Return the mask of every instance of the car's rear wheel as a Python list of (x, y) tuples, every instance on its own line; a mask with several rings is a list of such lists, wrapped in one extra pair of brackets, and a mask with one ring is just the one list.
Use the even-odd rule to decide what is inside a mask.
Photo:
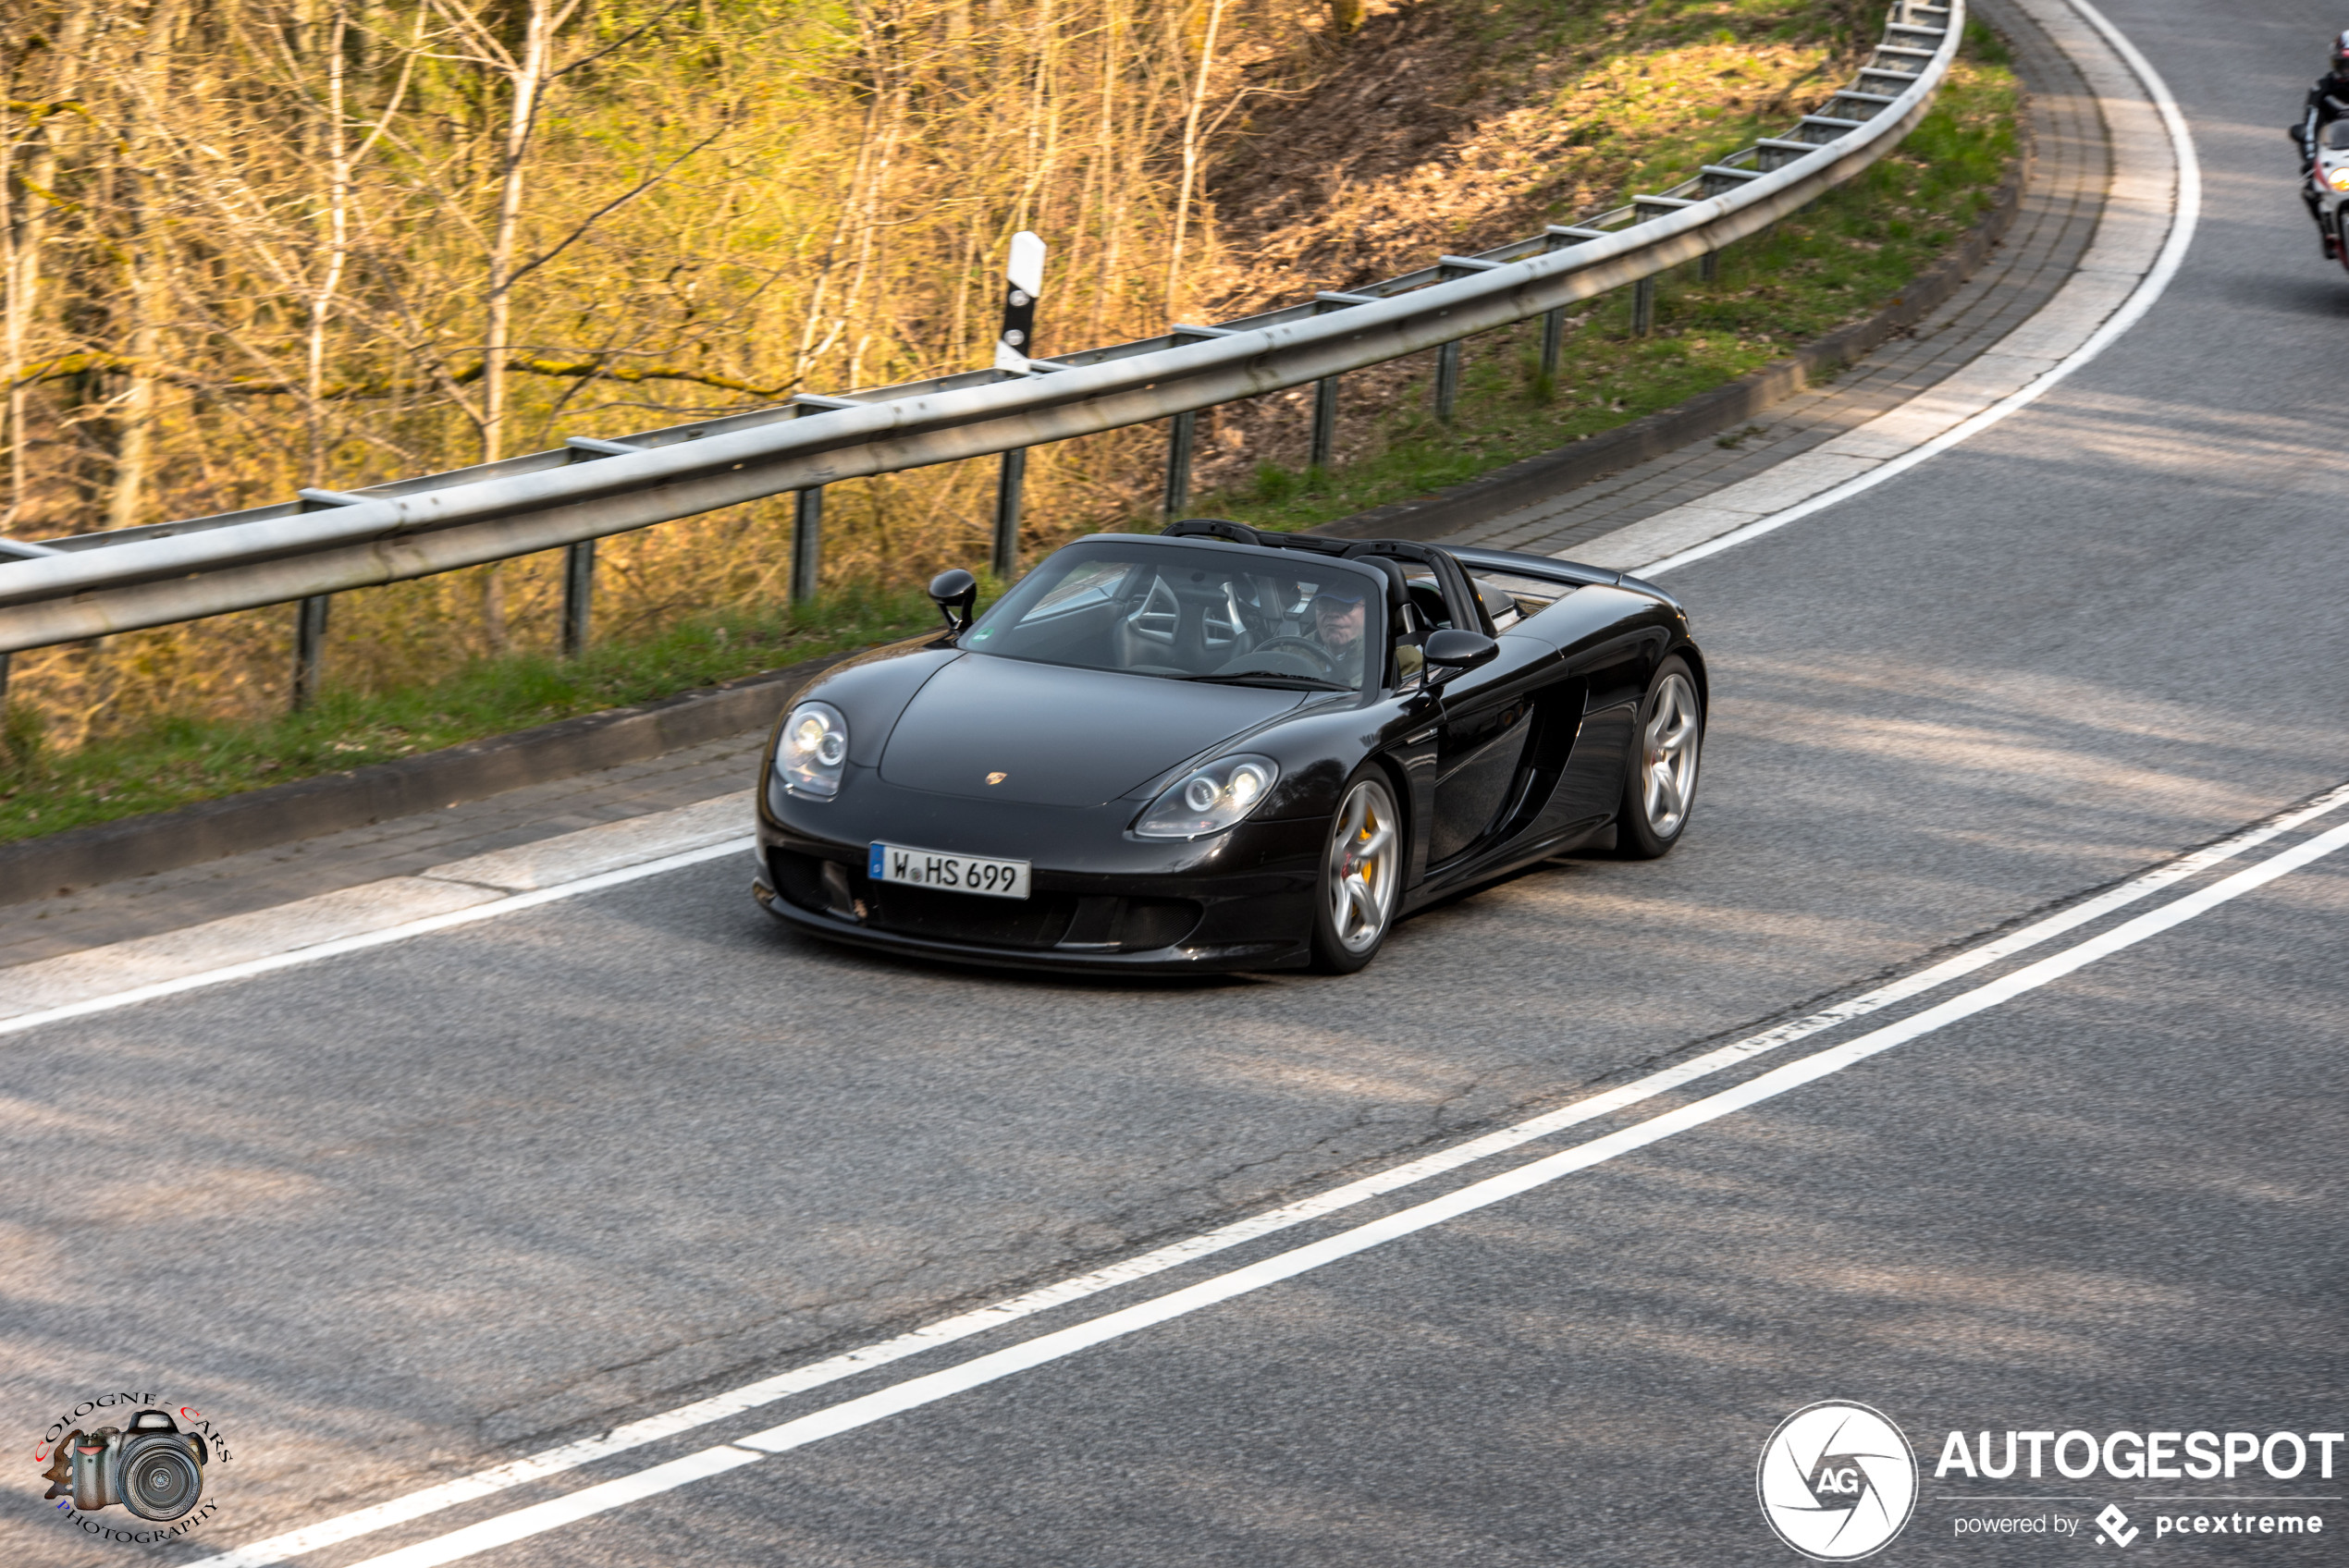
[(1376, 954), (1392, 925), (1400, 888), (1404, 837), (1396, 800), (1384, 774), (1372, 768), (1357, 774), (1343, 790), (1325, 849), (1316, 901), (1312, 949), (1316, 967), (1326, 973), (1349, 974), (1365, 967)]
[(1653, 859), (1668, 853), (1685, 831), (1698, 783), (1704, 719), (1697, 687), (1691, 668), (1677, 655), (1664, 660), (1653, 679), (1641, 708), (1618, 815), (1617, 850), (1628, 858)]

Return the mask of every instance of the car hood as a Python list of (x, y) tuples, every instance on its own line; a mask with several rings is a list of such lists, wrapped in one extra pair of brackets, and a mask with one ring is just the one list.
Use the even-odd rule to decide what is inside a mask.
[(1058, 806), (1098, 806), (1127, 793), (1191, 756), (1297, 705), (1305, 694), (1282, 689), (1198, 683), (969, 654), (936, 673), (909, 704), (892, 729), (880, 762), (880, 778), (892, 784), (960, 796)]

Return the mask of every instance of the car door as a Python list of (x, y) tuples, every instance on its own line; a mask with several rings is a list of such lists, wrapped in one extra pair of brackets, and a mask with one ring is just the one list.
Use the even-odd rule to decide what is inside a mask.
[[(1544, 736), (1556, 727), (1555, 701), (1562, 659), (1546, 641), (1503, 635), (1493, 661), (1454, 676), (1440, 687), (1432, 812), (1427, 825), (1428, 865), (1433, 873), (1464, 862), (1527, 824), (1529, 806), (1537, 811), (1542, 802), (1527, 801), (1528, 783), (1543, 773), (1555, 780), (1556, 761)], [(1444, 595), (1444, 623), (1470, 631), (1491, 631), (1465, 574), (1456, 569), (1430, 574)], [(1414, 597), (1424, 603), (1433, 596), (1416, 582)]]
[(1502, 638), (1499, 655), (1487, 664), (1457, 676), (1441, 688), (1432, 814), (1428, 828), (1430, 870), (1434, 873), (1470, 853), (1495, 836), (1507, 818), (1536, 727), (1537, 697), (1559, 662), (1556, 650), (1530, 640)]

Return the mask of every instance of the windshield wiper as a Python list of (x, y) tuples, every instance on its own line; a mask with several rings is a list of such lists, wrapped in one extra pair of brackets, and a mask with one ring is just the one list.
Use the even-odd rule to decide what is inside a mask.
[(1357, 687), (1314, 676), (1266, 670), (1188, 675), (1174, 678), (1187, 681), (1240, 684), (1273, 684), (1337, 692), (1354, 692)]

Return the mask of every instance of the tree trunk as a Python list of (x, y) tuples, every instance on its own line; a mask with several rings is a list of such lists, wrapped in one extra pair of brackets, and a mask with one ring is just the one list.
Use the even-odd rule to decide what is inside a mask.
[[(488, 263), (480, 425), (483, 463), (495, 462), (502, 458), (509, 398), (509, 361), (511, 350), (512, 293), (530, 152), (539, 98), (548, 77), (552, 35), (560, 22), (548, 0), (530, 0), (522, 55), (507, 73), (510, 85), (509, 116), (501, 149), (499, 194)], [(500, 566), (495, 562), (482, 570), (480, 604), (485, 637), (492, 653), (503, 653), (510, 644)]]
[(326, 45), (326, 98), (323, 129), (328, 246), (326, 272), (310, 297), (305, 346), (305, 386), (308, 445), (306, 470), (310, 485), (325, 484), (329, 441), (325, 396), (326, 334), (347, 262), (351, 162), (346, 136), (346, 76), (344, 56), (349, 19), (342, 5), (337, 4)]
[(151, 11), (131, 68), (131, 98), (126, 104), (126, 289), (130, 325), (121, 349), (129, 363), (127, 386), (113, 401), (118, 433), (105, 522), (111, 531), (137, 526), (153, 471), (159, 385), (154, 373), (163, 348), (167, 236), (161, 214), (161, 183), (147, 164), (163, 153), (162, 140), (152, 131), (154, 122), (172, 102), (172, 63), (178, 40), (179, 5), (167, 0)]
[[(23, 168), (21, 184), (9, 189), (4, 200), (12, 204), (0, 217), (7, 226), (5, 277), (0, 277), (0, 311), (5, 311), (5, 327), (0, 329), (6, 373), (6, 444), (9, 487), (5, 510), (0, 510), (0, 531), (24, 524), (30, 453), (25, 430), (29, 387), (20, 384), (40, 292), (43, 244), (47, 237), (50, 200), (40, 192), (55, 191), (60, 141), (79, 121), (70, 112), (47, 114)], [(44, 105), (70, 101), (80, 92), (83, 54), (97, 6), (90, 0), (68, 6), (48, 55), (55, 64), (41, 101)]]
[(1170, 319), (1178, 316), (1183, 304), (1180, 287), (1188, 217), (1196, 185), (1200, 149), (1200, 120), (1213, 67), (1224, 0), (1211, 0), (1208, 22), (1200, 52), (1198, 71), (1186, 115), (1181, 150), (1181, 176), (1166, 284), (1166, 310)]

